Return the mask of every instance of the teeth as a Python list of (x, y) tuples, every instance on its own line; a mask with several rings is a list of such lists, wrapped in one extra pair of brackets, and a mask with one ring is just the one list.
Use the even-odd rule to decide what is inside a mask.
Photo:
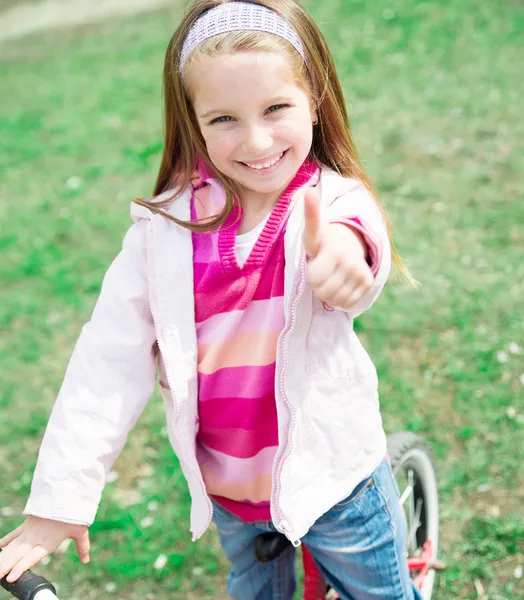
[(246, 162), (245, 164), (249, 167), (256, 170), (260, 170), (264, 169), (269, 168), (279, 162), (283, 156), (283, 151), (279, 156), (272, 160), (264, 164), (251, 164)]

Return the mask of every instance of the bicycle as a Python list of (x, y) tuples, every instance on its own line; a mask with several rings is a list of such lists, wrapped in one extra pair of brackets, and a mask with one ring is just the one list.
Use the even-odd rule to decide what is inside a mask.
[[(439, 503), (436, 471), (431, 453), (425, 442), (418, 435), (403, 431), (391, 434), (388, 438), (388, 454), (399, 490), (401, 502), (405, 509), (408, 527), (407, 548), (409, 570), (416, 585), (425, 600), (431, 600), (435, 579), (435, 573), (446, 566), (438, 560), (439, 528)], [(18, 600), (58, 600), (54, 586), (42, 577), (28, 571), (13, 585), (1, 579), (0, 584)], [(335, 591), (327, 585), (307, 548), (303, 546), (302, 555), (304, 570), (304, 581), (303, 600), (335, 600), (339, 597)], [(257, 539), (255, 545), (256, 558), (262, 562), (268, 562), (277, 558), (290, 543), (281, 533), (263, 533)]]

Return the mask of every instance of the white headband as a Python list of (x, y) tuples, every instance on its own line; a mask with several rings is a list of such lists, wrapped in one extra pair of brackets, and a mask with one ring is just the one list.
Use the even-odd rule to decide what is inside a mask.
[(260, 31), (274, 34), (288, 41), (297, 51), (306, 63), (305, 52), (300, 38), (294, 28), (290, 25), (279, 15), (269, 8), (253, 2), (235, 2), (221, 4), (203, 13), (192, 26), (184, 42), (180, 58), (180, 69), (182, 70), (190, 54), (205, 40), (215, 36), (233, 31)]

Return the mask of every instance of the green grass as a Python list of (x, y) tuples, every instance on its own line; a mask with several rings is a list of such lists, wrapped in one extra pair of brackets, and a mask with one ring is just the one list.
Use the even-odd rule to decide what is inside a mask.
[[(490, 600), (524, 597), (523, 580), (514, 578), (514, 569), (524, 562), (522, 446), (524, 354), (511, 353), (512, 343), (524, 348), (523, 296), (524, 292), (524, 171), (522, 103), (524, 88), (521, 70), (524, 10), (516, 1), (503, 6), (470, 0), (365, 2), (344, 0), (307, 2), (329, 40), (344, 84), (360, 153), (388, 208), (401, 253), (424, 286), (417, 292), (392, 281), (378, 305), (356, 325), (379, 370), (384, 421), (388, 431), (405, 428), (423, 435), (435, 453), (440, 476), (443, 528), (443, 557), (450, 565), (438, 580), (437, 599), (479, 597), (474, 584), (481, 584)], [(179, 13), (175, 10), (25, 38), (1, 47), (0, 146), (1, 287), (0, 390), (0, 532), (18, 524), (44, 427), (80, 326), (89, 317), (105, 271), (127, 228), (129, 200), (151, 192), (161, 150), (161, 75), (163, 54)], [(106, 583), (113, 582), (121, 596), (130, 599), (225, 597), (224, 583), (227, 566), (213, 533), (193, 545), (188, 534), (188, 495), (166, 437), (161, 402), (153, 398), (114, 468), (120, 478), (108, 487), (92, 530), (92, 563), (81, 567), (72, 551), (56, 554), (39, 571), (58, 582), (63, 598), (107, 598)], [(157, 571), (152, 564), (161, 553), (169, 558), (165, 568)]]

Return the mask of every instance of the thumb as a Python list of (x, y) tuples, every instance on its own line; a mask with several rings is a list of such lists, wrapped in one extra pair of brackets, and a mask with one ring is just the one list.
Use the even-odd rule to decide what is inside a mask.
[(90, 543), (88, 530), (87, 528), (80, 533), (74, 538), (76, 543), (77, 553), (79, 558), (82, 563), (88, 563), (90, 559), (89, 552), (90, 554)]
[(318, 191), (312, 187), (306, 190), (305, 199), (305, 225), (303, 239), (304, 248), (308, 257), (313, 258), (319, 253), (322, 241), (322, 227), (320, 209), (320, 197)]

